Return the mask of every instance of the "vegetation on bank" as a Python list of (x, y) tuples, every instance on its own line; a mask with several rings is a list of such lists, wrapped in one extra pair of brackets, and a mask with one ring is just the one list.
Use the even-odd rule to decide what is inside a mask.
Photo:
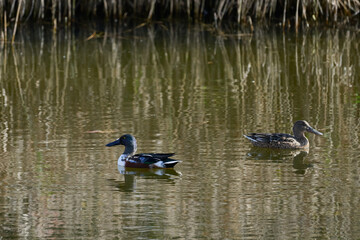
[(129, 17), (138, 17), (147, 19), (174, 18), (186, 18), (192, 21), (202, 21), (218, 23), (225, 20), (239, 23), (266, 22), (276, 22), (284, 26), (298, 26), (303, 23), (307, 24), (316, 23), (339, 24), (354, 22), (359, 23), (360, 15), (360, 0), (215, 0), (211, 1), (207, 0), (50, 0), (0, 0), (0, 18), (3, 26), (17, 20), (21, 22), (39, 20), (51, 21), (55, 24), (62, 23), (70, 23), (75, 20), (93, 18), (101, 18), (110, 20), (123, 19)]

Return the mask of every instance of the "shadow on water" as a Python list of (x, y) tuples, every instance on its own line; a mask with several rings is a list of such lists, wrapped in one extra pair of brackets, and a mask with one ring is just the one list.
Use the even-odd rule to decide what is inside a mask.
[(298, 150), (270, 149), (264, 148), (252, 147), (247, 154), (247, 158), (253, 160), (261, 160), (270, 161), (276, 163), (280, 163), (285, 162), (292, 161), (293, 165), (294, 170), (295, 168), (295, 173), (301, 174), (305, 174), (307, 168), (313, 167), (313, 164), (306, 161), (306, 156), (308, 155), (309, 151), (305, 149)]
[(108, 179), (110, 186), (116, 187), (119, 191), (124, 192), (133, 192), (136, 188), (136, 182), (137, 178), (148, 179), (155, 179), (166, 180), (167, 184), (174, 184), (175, 179), (181, 177), (181, 173), (173, 169), (160, 169), (152, 168), (154, 169), (131, 168), (127, 168), (118, 165), (118, 170), (120, 174), (124, 176), (124, 180), (120, 181), (113, 179)]

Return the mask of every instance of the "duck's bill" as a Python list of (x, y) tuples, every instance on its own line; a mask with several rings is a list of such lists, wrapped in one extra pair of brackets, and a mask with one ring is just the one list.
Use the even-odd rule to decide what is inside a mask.
[(324, 134), (310, 127), (308, 128), (308, 132), (314, 133), (314, 134), (318, 135), (322, 135)]
[(118, 139), (114, 141), (105, 145), (108, 147), (112, 147), (113, 146), (120, 145), (120, 140)]

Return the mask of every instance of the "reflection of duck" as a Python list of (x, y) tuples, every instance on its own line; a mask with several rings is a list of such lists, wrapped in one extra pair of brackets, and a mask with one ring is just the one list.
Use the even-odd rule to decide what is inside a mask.
[(133, 136), (129, 134), (125, 134), (118, 139), (106, 145), (109, 147), (117, 145), (124, 145), (125, 147), (124, 153), (119, 157), (118, 161), (118, 165), (121, 166), (135, 168), (173, 168), (180, 161), (169, 158), (176, 153), (147, 153), (135, 154), (137, 147), (136, 140)]
[(293, 168), (296, 169), (296, 173), (303, 174), (304, 174), (307, 168), (312, 167), (313, 167), (313, 164), (304, 162), (306, 155), (307, 157), (308, 152), (302, 151), (299, 154), (294, 157), (293, 162)]
[(303, 174), (305, 173), (306, 169), (313, 166), (311, 163), (306, 163), (305, 159), (309, 152), (308, 149), (294, 150), (288, 150), (286, 151), (277, 149), (261, 148), (252, 148), (248, 153), (247, 155), (251, 158), (257, 160), (271, 160), (275, 162), (280, 162), (287, 160), (292, 160), (293, 162), (293, 168), (296, 169), (296, 173)]
[(160, 168), (155, 168), (151, 169), (145, 168), (130, 168), (118, 165), (118, 170), (120, 174), (127, 175), (139, 176), (143, 177), (158, 178), (169, 178), (173, 176), (181, 176), (181, 173), (178, 172), (173, 169), (166, 168), (168, 169)]
[(281, 161), (287, 159), (291, 159), (295, 158), (301, 154), (304, 158), (308, 153), (308, 149), (294, 150), (288, 150), (286, 151), (278, 149), (262, 148), (260, 148), (252, 147), (248, 153), (247, 155), (251, 158), (257, 160), (277, 160)]
[(168, 181), (171, 183), (175, 182), (176, 177), (180, 177), (181, 173), (174, 170), (175, 169), (153, 168), (152, 169), (146, 168), (129, 168), (122, 166), (118, 165), (118, 172), (124, 176), (124, 181), (120, 181), (113, 179), (108, 179), (110, 186), (114, 186), (120, 191), (125, 192), (129, 192), (133, 191), (136, 187), (136, 181), (137, 177), (148, 179), (162, 179)]
[(124, 192), (132, 192), (136, 187), (136, 185), (135, 176), (131, 175), (125, 175), (124, 177), (124, 181), (121, 181), (113, 179), (108, 179), (109, 185), (118, 189), (119, 191)]
[(286, 149), (290, 149), (309, 148), (309, 142), (303, 133), (308, 132), (313, 133), (317, 135), (324, 135), (318, 131), (313, 128), (304, 120), (301, 120), (294, 123), (293, 130), (294, 136), (289, 134), (279, 133), (252, 133), (248, 135), (243, 135), (252, 142), (253, 145), (257, 147), (272, 148)]

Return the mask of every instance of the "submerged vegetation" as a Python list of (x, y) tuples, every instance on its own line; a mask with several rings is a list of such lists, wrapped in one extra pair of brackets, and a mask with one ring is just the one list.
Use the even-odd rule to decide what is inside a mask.
[(255, 22), (273, 22), (285, 27), (297, 27), (301, 24), (307, 25), (316, 23), (337, 24), (344, 24), (352, 22), (359, 23), (360, 15), (360, 0), (219, 0), (215, 1), (201, 0), (96, 0), (44, 0), (40, 1), (32, 0), (0, 0), (0, 18), (3, 26), (11, 22), (17, 23), (17, 21), (24, 22), (37, 20), (50, 21), (55, 25), (59, 23), (65, 23), (70, 24), (76, 20), (94, 18), (112, 20), (124, 19), (130, 17), (138, 17), (150, 20), (155, 19), (165, 19), (186, 18), (192, 21), (202, 21), (214, 23), (219, 23), (225, 20), (237, 23), (253, 24)]

